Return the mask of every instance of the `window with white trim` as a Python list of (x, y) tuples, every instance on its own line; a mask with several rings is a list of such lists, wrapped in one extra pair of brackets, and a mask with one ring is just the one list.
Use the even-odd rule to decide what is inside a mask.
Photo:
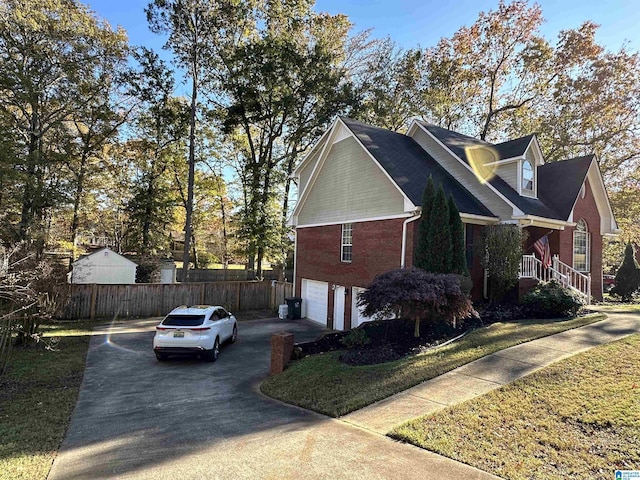
[(575, 270), (582, 272), (589, 272), (590, 260), (590, 255), (589, 234), (586, 222), (582, 219), (578, 221), (578, 222), (574, 230), (573, 237), (573, 266)]
[(341, 246), (341, 261), (349, 263), (352, 261), (352, 238), (353, 240), (352, 231), (352, 223), (347, 223), (342, 225)]
[(534, 189), (534, 173), (532, 165), (529, 161), (524, 161), (522, 167), (522, 190), (533, 191)]

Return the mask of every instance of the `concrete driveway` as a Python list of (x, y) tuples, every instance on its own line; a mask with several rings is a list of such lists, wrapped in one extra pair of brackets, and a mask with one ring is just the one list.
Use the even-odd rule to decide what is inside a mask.
[(297, 341), (312, 339), (321, 332), (321, 327), (308, 321), (259, 320), (239, 323), (239, 342), (222, 347), (218, 362), (208, 363), (186, 358), (157, 362), (151, 348), (157, 318), (130, 322), (98, 331), (91, 341), (84, 380), (69, 430), (49, 475), (49, 480), (112, 478), (150, 479), (321, 478), (406, 478), (435, 479), (460, 478), (477, 479), (494, 477), (467, 466), (354, 426), (266, 398), (258, 392), (257, 385), (268, 374), (271, 334), (283, 330), (293, 332)]

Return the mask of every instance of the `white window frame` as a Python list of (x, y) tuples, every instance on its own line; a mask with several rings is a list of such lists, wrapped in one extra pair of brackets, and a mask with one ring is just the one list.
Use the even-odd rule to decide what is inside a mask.
[[(573, 255), (573, 268), (577, 271), (585, 273), (590, 272), (590, 237), (587, 223), (584, 219), (580, 219), (577, 223), (573, 233), (572, 253)], [(581, 255), (583, 254), (575, 251), (579, 248), (582, 249), (583, 246), (585, 250), (584, 256), (585, 258), (584, 266), (577, 264), (576, 255)], [(577, 245), (577, 241), (580, 241), (580, 245)]]
[[(522, 163), (521, 172), (522, 177), (521, 178), (521, 187), (522, 191), (533, 193), (535, 192), (535, 171), (532, 163), (528, 160), (524, 160)], [(530, 180), (531, 184), (531, 188), (527, 188), (525, 185), (530, 181), (525, 178), (525, 167), (528, 163), (531, 173), (531, 178)]]
[(341, 237), (341, 246), (340, 257), (342, 263), (351, 263), (353, 255), (353, 223), (346, 223), (342, 224)]

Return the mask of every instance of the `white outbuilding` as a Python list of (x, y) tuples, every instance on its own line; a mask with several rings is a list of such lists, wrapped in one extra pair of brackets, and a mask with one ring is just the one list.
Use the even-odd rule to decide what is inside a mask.
[(71, 276), (71, 283), (80, 284), (131, 284), (135, 283), (137, 264), (126, 258), (107, 248), (102, 249), (80, 258), (73, 263), (73, 268)]

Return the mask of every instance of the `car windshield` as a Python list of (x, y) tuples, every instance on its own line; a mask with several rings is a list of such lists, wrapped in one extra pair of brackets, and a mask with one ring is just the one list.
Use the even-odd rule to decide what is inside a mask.
[(168, 315), (162, 323), (163, 325), (174, 326), (196, 326), (200, 325), (204, 322), (205, 316), (203, 315)]

